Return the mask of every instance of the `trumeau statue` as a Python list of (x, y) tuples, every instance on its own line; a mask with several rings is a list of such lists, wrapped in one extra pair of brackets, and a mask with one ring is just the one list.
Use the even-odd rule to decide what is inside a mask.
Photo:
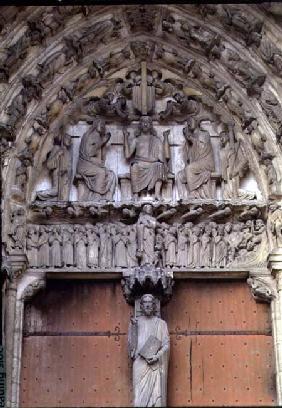
[(187, 160), (184, 169), (179, 172), (177, 176), (178, 186), (180, 197), (183, 195), (185, 196), (182, 185), (186, 184), (188, 196), (192, 198), (215, 198), (214, 193), (212, 188), (211, 173), (215, 171), (214, 156), (210, 138), (209, 132), (203, 129), (200, 121), (198, 127), (194, 124), (188, 122), (186, 127), (183, 130), (183, 134), (185, 138), (185, 147), (187, 155)]
[[(83, 135), (80, 146), (76, 178), (79, 183), (79, 199), (84, 201), (96, 199), (107, 199), (111, 200), (115, 191), (116, 183), (116, 177), (113, 171), (108, 169), (105, 165), (104, 151), (104, 147), (108, 142), (112, 134), (105, 132), (105, 124), (103, 120), (95, 120), (88, 131)], [(83, 181), (83, 185), (81, 185), (81, 181)]]
[(127, 159), (132, 158), (130, 170), (132, 189), (134, 194), (139, 194), (144, 191), (149, 192), (153, 190), (155, 199), (161, 199), (161, 190), (163, 183), (167, 180), (168, 170), (166, 161), (169, 149), (162, 140), (153, 127), (152, 119), (147, 116), (142, 116), (140, 120), (138, 128), (135, 134), (131, 134), (127, 131), (124, 132), (125, 140), (124, 144), (125, 148), (125, 155)]
[(55, 138), (55, 143), (51, 151), (47, 156), (46, 166), (50, 174), (52, 186), (51, 189), (37, 192), (36, 198), (40, 200), (45, 200), (57, 198), (59, 200), (68, 200), (69, 198), (70, 187), (71, 177), (71, 153), (70, 149), (71, 143), (71, 135), (65, 134), (62, 139), (60, 144)]
[(144, 294), (140, 300), (141, 316), (132, 319), (129, 328), (129, 350), (130, 356), (133, 361), (133, 381), (134, 403), (134, 407), (161, 407), (167, 405), (167, 380), (169, 353), (170, 343), (168, 330), (166, 322), (155, 315), (156, 311), (156, 300), (154, 296), (150, 294)]

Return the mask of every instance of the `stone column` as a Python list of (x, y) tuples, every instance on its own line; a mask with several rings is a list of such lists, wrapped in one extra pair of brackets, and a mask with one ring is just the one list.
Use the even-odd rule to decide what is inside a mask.
[(269, 267), (273, 276), (276, 280), (277, 289), (277, 293), (276, 297), (272, 300), (271, 305), (272, 323), (272, 327), (274, 343), (275, 362), (276, 372), (276, 379), (277, 401), (278, 406), (282, 406), (282, 248), (275, 248), (269, 256)]
[(12, 393), (12, 379), (13, 375), (12, 373), (14, 349), (15, 345), (15, 321), (17, 289), (17, 282), (19, 278), (25, 271), (27, 263), (27, 258), (25, 254), (19, 253), (4, 257), (2, 269), (4, 268), (6, 273), (6, 277), (4, 295), (5, 300), (4, 303), (4, 336), (5, 354), (6, 376), (6, 407), (9, 408), (9, 397)]
[(31, 298), (41, 289), (45, 287), (46, 279), (44, 274), (24, 274), (12, 282), (7, 289), (7, 305), (5, 317), (6, 358), (7, 381), (6, 404), (6, 408), (19, 408), (19, 403), (20, 374), (21, 366), (22, 336), (24, 309), (24, 303)]
[(6, 405), (8, 407), (7, 403), (8, 401), (8, 396), (11, 395), (12, 383), (12, 373), (13, 359), (14, 339), (14, 335), (15, 311), (16, 301), (17, 287), (15, 282), (8, 282), (5, 293), (5, 301), (4, 322), (5, 344), (5, 349), (6, 371), (6, 394), (7, 398)]

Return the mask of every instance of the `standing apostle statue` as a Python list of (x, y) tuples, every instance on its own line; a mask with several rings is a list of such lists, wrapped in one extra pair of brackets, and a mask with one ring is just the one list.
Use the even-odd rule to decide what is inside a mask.
[(129, 329), (129, 347), (130, 355), (133, 361), (133, 377), (134, 407), (159, 407), (166, 406), (167, 388), (167, 379), (169, 352), (169, 335), (167, 325), (165, 321), (155, 315), (156, 311), (156, 300), (154, 296), (150, 294), (146, 294), (141, 297), (140, 306), (142, 314), (137, 318), (132, 318)]

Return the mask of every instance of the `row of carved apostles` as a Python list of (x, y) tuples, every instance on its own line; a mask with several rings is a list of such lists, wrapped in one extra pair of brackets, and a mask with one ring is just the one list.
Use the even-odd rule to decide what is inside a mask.
[(191, 223), (170, 225), (154, 221), (149, 215), (144, 213), (136, 224), (126, 225), (120, 222), (79, 225), (29, 225), (27, 235), (27, 251), (30, 268), (40, 267), (44, 268), (49, 267), (60, 268), (67, 267), (90, 268), (111, 268), (115, 267), (128, 268), (140, 265), (152, 265), (164, 267), (221, 267), (227, 267), (239, 261), (244, 261), (257, 250), (264, 240), (266, 232), (265, 223), (260, 219), (253, 221), (218, 224), (212, 222), (195, 224)]

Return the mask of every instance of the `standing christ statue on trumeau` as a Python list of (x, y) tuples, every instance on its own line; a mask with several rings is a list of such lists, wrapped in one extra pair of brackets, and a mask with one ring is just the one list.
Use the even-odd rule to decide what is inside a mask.
[(137, 318), (132, 318), (129, 328), (129, 348), (130, 356), (133, 361), (133, 375), (134, 407), (161, 407), (167, 405), (167, 378), (169, 354), (170, 343), (168, 330), (166, 322), (155, 315), (156, 309), (156, 300), (152, 294), (146, 294), (141, 297), (140, 306), (142, 315)]

